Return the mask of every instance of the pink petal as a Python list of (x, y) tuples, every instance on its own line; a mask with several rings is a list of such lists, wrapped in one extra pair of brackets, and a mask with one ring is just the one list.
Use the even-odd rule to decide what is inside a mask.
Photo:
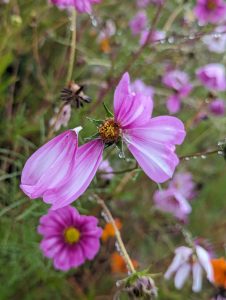
[(169, 112), (169, 113), (173, 114), (179, 112), (181, 105), (181, 100), (179, 96), (177, 95), (171, 95), (167, 100), (167, 108)]
[(53, 204), (51, 209), (55, 210), (59, 208), (63, 207), (71, 203), (77, 199), (87, 188), (95, 175), (100, 164), (102, 160), (102, 156), (104, 147), (102, 140), (94, 140), (78, 148), (76, 159), (71, 172), (68, 177), (60, 186), (46, 192), (43, 196), (44, 202)]
[(44, 145), (35, 152), (27, 161), (22, 172), (21, 183), (20, 187), (24, 192), (26, 194), (32, 199), (43, 196), (46, 191), (55, 187), (59, 185), (65, 178), (70, 173), (78, 146), (78, 139), (76, 131), (72, 130), (67, 130)]
[[(138, 163), (144, 171), (153, 181), (161, 183), (171, 178), (179, 161), (178, 156), (174, 153), (175, 149), (175, 146), (168, 142), (174, 141), (179, 144), (183, 141), (185, 134), (184, 130), (175, 131), (177, 130), (172, 130), (172, 126), (169, 126), (167, 130), (164, 130), (164, 125), (166, 129), (166, 122), (164, 122), (161, 129), (161, 121), (160, 124), (159, 137), (152, 130), (151, 121), (148, 126), (144, 128), (129, 129), (125, 131), (124, 136), (123, 136), (131, 153), (133, 154), (136, 159)], [(175, 121), (182, 126), (183, 126), (179, 120), (175, 119)], [(165, 117), (165, 121), (171, 117)], [(164, 118), (163, 116), (158, 118)], [(152, 140), (152, 135), (154, 137)]]
[(114, 99), (114, 105), (115, 121), (120, 124), (121, 128), (128, 128), (132, 126), (138, 126), (146, 123), (150, 119), (153, 107), (153, 103), (152, 98), (144, 93), (136, 93), (131, 91), (129, 74), (125, 73), (122, 78), (115, 90)]
[(99, 238), (93, 237), (87, 237), (89, 238), (85, 238), (80, 241), (80, 244), (83, 250), (84, 255), (87, 259), (92, 260), (95, 256), (99, 250), (100, 246), (100, 243)]
[(191, 267), (189, 263), (184, 263), (178, 270), (175, 276), (174, 282), (177, 289), (181, 289), (183, 286), (185, 282), (188, 277), (191, 270)]
[(207, 277), (210, 282), (213, 282), (213, 270), (212, 265), (210, 260), (210, 256), (206, 250), (200, 246), (197, 245), (196, 247), (196, 251), (198, 258), (199, 261), (201, 265), (204, 269), (206, 271)]
[(192, 288), (193, 292), (200, 292), (202, 287), (202, 269), (199, 263), (197, 262), (195, 263), (194, 264), (192, 268), (193, 278), (193, 283)]

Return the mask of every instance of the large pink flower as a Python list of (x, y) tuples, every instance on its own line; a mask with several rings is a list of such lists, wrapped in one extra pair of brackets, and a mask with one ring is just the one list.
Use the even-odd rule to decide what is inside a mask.
[(89, 15), (92, 11), (92, 5), (100, 2), (102, 0), (51, 0), (52, 3), (56, 5), (60, 8), (75, 8), (78, 12), (83, 13), (89, 13)]
[(86, 216), (80, 215), (74, 207), (69, 206), (53, 211), (49, 211), (47, 215), (42, 216), (40, 219), (40, 223), (37, 231), (43, 236), (43, 240), (41, 242), (40, 247), (44, 255), (49, 258), (53, 259), (54, 267), (63, 271), (68, 271), (69, 269), (77, 267), (84, 263), (86, 259), (92, 260), (100, 249), (100, 237), (103, 231), (97, 226), (98, 220), (92, 216)]

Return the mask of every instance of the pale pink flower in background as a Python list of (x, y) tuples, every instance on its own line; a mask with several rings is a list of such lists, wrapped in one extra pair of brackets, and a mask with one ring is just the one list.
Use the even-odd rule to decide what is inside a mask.
[(175, 189), (188, 200), (192, 200), (196, 195), (196, 185), (194, 181), (193, 180), (192, 174), (189, 172), (177, 172), (169, 183), (168, 187), (170, 188), (174, 188)]
[(55, 132), (59, 130), (62, 126), (66, 127), (67, 126), (69, 121), (71, 117), (71, 106), (72, 105), (68, 104), (64, 106), (60, 114), (61, 115), (57, 115), (59, 114), (59, 109), (58, 107), (55, 111), (55, 116), (50, 119), (49, 124), (51, 126), (53, 126), (53, 129)]
[(111, 180), (114, 176), (113, 171), (114, 171), (110, 164), (108, 160), (103, 160), (100, 165), (98, 171), (99, 172), (110, 173), (108, 174), (100, 174), (100, 177), (104, 180)]
[(191, 248), (183, 246), (176, 248), (175, 252), (175, 256), (171, 264), (166, 272), (164, 276), (167, 280), (171, 278), (174, 274), (174, 284), (177, 289), (181, 289), (188, 278), (190, 274), (192, 274), (193, 280), (192, 288), (193, 292), (200, 292), (202, 288), (202, 284), (203, 270), (205, 271), (207, 279), (211, 282), (213, 281), (213, 271), (209, 253), (205, 249), (198, 245), (196, 245), (194, 250)]
[(137, 94), (141, 93), (147, 96), (150, 96), (153, 100), (154, 92), (154, 88), (151, 86), (147, 85), (140, 79), (136, 79), (131, 85), (131, 90)]
[(106, 39), (108, 39), (113, 36), (115, 35), (116, 31), (116, 27), (115, 23), (111, 20), (109, 20), (111, 19), (107, 20), (104, 27), (100, 32), (97, 38), (97, 41), (100, 42)]
[(207, 45), (209, 51), (217, 53), (225, 53), (226, 49), (226, 25), (221, 25), (223, 26), (219, 26), (214, 29), (214, 33), (212, 33), (203, 37), (202, 40), (203, 41), (205, 45)]
[(143, 8), (147, 7), (150, 3), (150, 0), (137, 0), (136, 2), (138, 7)]
[(209, 108), (210, 113), (216, 116), (224, 116), (225, 114), (226, 104), (225, 106), (225, 101), (221, 99), (216, 99), (214, 100), (210, 103), (208, 108)]
[(133, 35), (135, 35), (139, 34), (146, 28), (147, 24), (148, 21), (147, 16), (145, 11), (139, 11), (133, 18), (129, 23), (130, 28)]
[(26, 195), (28, 195), (32, 199), (45, 196), (44, 195), (49, 189), (53, 189), (61, 185), (61, 184), (66, 177), (69, 176), (74, 163), (75, 163), (75, 158), (78, 147), (78, 133), (81, 127), (79, 127), (73, 130), (67, 130), (51, 140), (36, 151), (27, 161), (22, 171), (21, 182), (20, 187)]
[(226, 4), (224, 0), (197, 0), (196, 7), (195, 5), (194, 12), (195, 14), (201, 26), (209, 23), (217, 24), (224, 20), (226, 12)]
[(140, 40), (139, 42), (141, 46), (145, 44), (145, 43), (149, 43), (151, 44), (162, 40), (165, 39), (166, 35), (164, 31), (156, 30), (154, 30), (149, 38), (148, 42), (147, 40), (149, 35), (150, 30), (146, 30), (148, 29), (145, 30), (141, 33)]
[(57, 6), (62, 9), (69, 9), (74, 8), (80, 13), (87, 13), (91, 14), (92, 10), (92, 5), (95, 4), (99, 3), (102, 1), (100, 0), (50, 0), (52, 4), (56, 5)]
[(92, 260), (96, 255), (100, 247), (100, 238), (103, 230), (97, 226), (98, 222), (98, 219), (92, 216), (80, 215), (78, 211), (72, 206), (67, 206), (65, 207), (54, 211), (50, 211), (45, 215), (40, 218), (38, 229), (38, 233), (42, 235), (43, 238), (40, 244), (40, 248), (45, 256), (53, 260), (54, 266), (55, 268), (66, 272), (72, 268), (75, 268), (81, 265), (87, 260)]
[(225, 68), (222, 64), (214, 63), (213, 64), (209, 64), (202, 67), (197, 70), (196, 73), (197, 77), (200, 81), (207, 89), (212, 90), (218, 91), (222, 91), (226, 90), (226, 77)]
[(154, 194), (153, 198), (155, 207), (160, 210), (164, 212), (171, 213), (175, 217), (181, 221), (186, 222), (187, 220), (188, 214), (190, 214), (192, 210), (191, 206), (183, 195), (175, 189), (173, 188), (168, 188), (170, 189), (162, 190), (157, 190)]
[(185, 72), (178, 70), (169, 70), (163, 77), (162, 82), (168, 87), (174, 90), (174, 94), (170, 96), (167, 100), (167, 108), (170, 113), (176, 113), (180, 110), (181, 106), (181, 103), (182, 99), (188, 96), (192, 89), (192, 86), (190, 82), (189, 77)]

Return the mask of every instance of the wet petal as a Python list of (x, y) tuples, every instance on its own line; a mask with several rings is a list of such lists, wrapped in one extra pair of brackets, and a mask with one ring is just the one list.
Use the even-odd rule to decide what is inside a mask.
[(102, 160), (102, 156), (104, 147), (102, 140), (94, 140), (78, 148), (74, 165), (69, 177), (57, 188), (55, 188), (46, 192), (43, 197), (44, 201), (53, 205), (51, 209), (55, 210), (59, 208), (63, 207), (71, 203), (77, 199), (87, 188), (95, 175), (100, 164)]

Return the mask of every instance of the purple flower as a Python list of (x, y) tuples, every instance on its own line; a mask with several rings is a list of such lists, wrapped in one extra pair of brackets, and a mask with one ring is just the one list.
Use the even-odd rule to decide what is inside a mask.
[(141, 79), (138, 79), (134, 81), (131, 85), (131, 90), (137, 94), (140, 94), (141, 93), (152, 98), (153, 100), (154, 92), (154, 88), (151, 86), (146, 85)]
[(226, 88), (226, 77), (224, 65), (215, 63), (216, 64), (209, 64), (204, 66), (200, 68), (196, 71), (196, 74), (198, 78), (204, 86), (210, 90), (220, 91), (224, 91)]
[(175, 189), (188, 200), (192, 200), (192, 198), (194, 198), (196, 194), (196, 185), (193, 180), (192, 175), (190, 172), (179, 172), (175, 174), (173, 178), (169, 183), (169, 188), (173, 188)]
[(202, 247), (197, 245), (194, 250), (191, 248), (182, 246), (177, 248), (175, 251), (175, 256), (171, 264), (166, 272), (164, 276), (167, 280), (171, 278), (173, 274), (175, 274), (174, 283), (177, 290), (182, 288), (190, 273), (192, 273), (193, 279), (193, 283), (192, 288), (193, 292), (200, 292), (202, 288), (202, 276), (203, 270), (205, 270), (207, 278), (211, 283), (213, 280), (213, 271), (209, 255), (207, 251)]
[(89, 15), (92, 11), (92, 5), (100, 2), (102, 0), (50, 0), (52, 3), (53, 4), (57, 6), (62, 9), (69, 8), (74, 8), (80, 13), (89, 13)]
[(77, 151), (78, 145), (78, 133), (81, 127), (74, 130), (68, 130), (64, 132), (58, 136), (54, 138), (47, 143), (36, 151), (27, 161), (23, 169), (21, 179), (21, 183), (20, 187), (26, 195), (27, 195), (32, 199), (40, 197), (44, 197), (44, 195), (47, 191), (55, 188), (59, 186), (62, 182), (65, 177), (69, 176), (72, 167), (75, 161), (75, 156)]
[(217, 24), (224, 20), (226, 12), (226, 3), (222, 0), (197, 0), (197, 3), (194, 9), (194, 12), (197, 18), (202, 25), (209, 23)]
[(218, 116), (223, 116), (225, 113), (225, 101), (221, 99), (216, 99), (212, 101), (209, 105), (209, 110), (213, 115)]
[(138, 7), (143, 8), (147, 7), (150, 3), (150, 0), (137, 0), (136, 2)]
[(139, 34), (146, 28), (147, 24), (147, 16), (145, 11), (139, 11), (130, 22), (129, 24), (132, 34), (135, 35)]
[(101, 178), (104, 180), (111, 180), (114, 176), (114, 174), (110, 172), (113, 172), (114, 171), (110, 164), (108, 160), (103, 160), (100, 165), (98, 170), (99, 172), (110, 173), (108, 174), (100, 174)]
[(174, 188), (170, 188), (170, 189), (158, 191), (160, 190), (157, 190), (154, 194), (153, 198), (155, 206), (155, 207), (164, 212), (166, 212), (170, 213), (175, 216), (175, 217), (181, 221), (185, 222), (187, 221), (187, 217), (191, 212), (191, 207), (187, 200), (186, 200), (182, 194), (175, 189)]
[(65, 207), (54, 211), (50, 211), (45, 215), (40, 218), (40, 223), (38, 227), (38, 233), (42, 235), (43, 238), (40, 244), (40, 248), (45, 256), (52, 259), (55, 268), (64, 271), (68, 271), (69, 269), (77, 267), (81, 265), (87, 260), (92, 260), (100, 249), (100, 238), (103, 230), (97, 226), (98, 220), (92, 216), (86, 216), (80, 215), (74, 207), (68, 206)]
[(174, 90), (174, 94), (170, 96), (167, 100), (167, 108), (169, 112), (173, 114), (178, 112), (180, 110), (181, 106), (181, 100), (186, 97), (188, 96), (192, 89), (192, 86), (189, 80), (189, 79), (188, 75), (184, 72), (179, 70), (171, 70), (164, 75), (162, 81), (166, 86)]
[[(148, 43), (150, 43), (151, 44), (162, 40), (165, 39), (166, 35), (165, 32), (157, 30), (155, 30), (155, 32), (154, 30), (149, 38)], [(148, 29), (145, 30), (141, 33), (140, 40), (139, 42), (142, 47), (146, 42), (147, 44), (148, 35), (149, 37), (150, 30), (146, 30)]]
[(224, 53), (226, 50), (226, 26), (224, 25), (215, 27), (214, 34), (212, 33), (203, 37), (202, 40), (207, 46), (210, 52), (211, 51), (217, 53)]

